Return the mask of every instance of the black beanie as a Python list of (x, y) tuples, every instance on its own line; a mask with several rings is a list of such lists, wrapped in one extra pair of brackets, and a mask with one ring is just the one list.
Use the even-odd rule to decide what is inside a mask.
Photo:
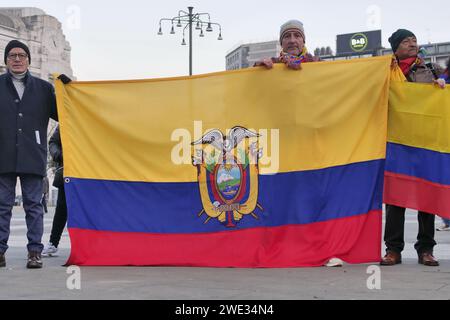
[(400, 29), (393, 33), (392, 35), (389, 39), (388, 41), (390, 42), (394, 55), (395, 54), (401, 42), (405, 39), (409, 37), (415, 37), (414, 33), (411, 32), (411, 31), (404, 29)]
[(25, 51), (28, 56), (28, 60), (31, 65), (31, 57), (29, 49), (25, 44), (21, 42), (16, 40), (11, 40), (7, 45), (5, 49), (4, 55), (4, 59), (5, 65), (7, 62), (7, 57), (10, 51), (15, 48), (21, 48)]

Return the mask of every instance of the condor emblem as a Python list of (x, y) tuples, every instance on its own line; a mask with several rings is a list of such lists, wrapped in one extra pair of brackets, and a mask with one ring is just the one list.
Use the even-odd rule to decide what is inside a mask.
[(258, 178), (259, 174), (258, 161), (262, 155), (262, 150), (258, 149), (258, 134), (242, 127), (234, 127), (226, 137), (220, 130), (213, 130), (209, 132), (199, 140), (192, 143), (195, 147), (201, 145), (202, 149), (194, 149), (193, 165), (197, 167), (199, 187), (203, 209), (199, 214), (199, 218), (205, 213), (208, 217), (205, 224), (212, 219), (217, 219), (228, 228), (234, 228), (246, 215), (258, 219), (255, 209), (264, 210), (258, 202)]

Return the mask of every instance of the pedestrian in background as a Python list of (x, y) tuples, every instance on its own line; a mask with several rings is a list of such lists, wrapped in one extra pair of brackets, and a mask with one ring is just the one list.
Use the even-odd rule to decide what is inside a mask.
[(43, 179), (43, 187), (42, 198), (41, 202), (43, 207), (44, 213), (48, 213), (48, 207), (47, 207), (49, 191), (49, 180), (47, 176), (46, 175)]
[[(442, 218), (442, 225), (438, 226), (436, 230), (439, 231), (450, 231), (450, 219)], [(445, 71), (441, 76), (440, 78), (446, 81), (447, 84), (450, 84), (450, 58), (447, 64), (447, 67)]]
[(55, 172), (55, 177), (53, 185), (54, 187), (58, 188), (58, 195), (54, 218), (49, 242), (45, 247), (42, 253), (43, 256), (56, 256), (60, 240), (67, 221), (67, 207), (64, 187), (63, 160), (62, 144), (61, 141), (59, 126), (58, 126), (49, 141), (49, 151), (52, 157), (53, 161), (57, 164), (57, 168)]
[(441, 79), (445, 80), (447, 84), (450, 84), (450, 58), (447, 64), (447, 67), (445, 71), (440, 77)]

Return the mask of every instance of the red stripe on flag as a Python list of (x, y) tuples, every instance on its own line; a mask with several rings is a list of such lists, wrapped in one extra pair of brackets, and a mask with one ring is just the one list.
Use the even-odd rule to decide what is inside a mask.
[(389, 172), (385, 172), (384, 199), (384, 203), (418, 210), (438, 215), (443, 217), (450, 218), (450, 186), (436, 183), (410, 176)]
[(294, 225), (278, 227), (251, 229), (202, 234), (161, 234), (127, 233), (87, 230), (69, 228), (72, 250), (67, 265), (91, 266), (179, 266), (202, 267), (272, 268), (321, 266), (332, 257), (337, 257), (349, 263), (364, 263), (379, 262), (381, 253), (381, 209), (361, 215), (306, 225)]

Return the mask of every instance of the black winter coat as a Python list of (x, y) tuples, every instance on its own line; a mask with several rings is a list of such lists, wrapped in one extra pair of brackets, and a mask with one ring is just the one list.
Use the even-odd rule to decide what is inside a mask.
[(53, 186), (57, 188), (64, 188), (63, 173), (63, 155), (61, 139), (60, 134), (59, 125), (55, 130), (49, 141), (49, 151), (51, 156), (53, 160), (57, 164), (57, 168), (55, 172), (55, 176)]
[(49, 118), (57, 120), (57, 115), (56, 100), (53, 86), (49, 83), (33, 76), (28, 72), (24, 80), (25, 84), (25, 90), (21, 101), (20, 100), (9, 73), (0, 75), (0, 174), (9, 173), (14, 173), (33, 174), (42, 176), (46, 176), (47, 158), (47, 130)]

